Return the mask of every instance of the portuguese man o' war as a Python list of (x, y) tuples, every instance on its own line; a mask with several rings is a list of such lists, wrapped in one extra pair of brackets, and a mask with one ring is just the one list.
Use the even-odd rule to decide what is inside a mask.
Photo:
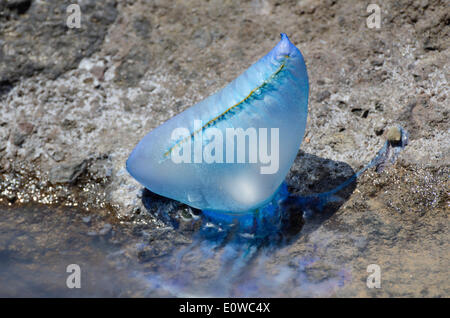
[[(255, 210), (270, 201), (283, 181), (295, 158), (304, 134), (307, 116), (308, 92), (308, 79), (305, 64), (301, 52), (293, 45), (285, 34), (281, 34), (281, 40), (271, 51), (223, 89), (169, 120), (146, 135), (132, 152), (127, 162), (127, 168), (130, 174), (151, 191), (163, 196), (182, 202), (195, 208), (242, 214)], [(278, 151), (278, 162), (272, 164), (278, 169), (273, 173), (265, 173), (264, 168), (271, 169), (264, 161), (267, 151), (261, 156), (262, 149), (267, 143), (262, 144), (263, 134), (259, 135), (258, 161), (254, 162), (239, 163), (237, 157), (240, 150), (237, 140), (230, 151), (230, 139), (227, 136), (227, 128), (241, 129), (246, 133), (249, 128), (261, 132), (271, 132), (271, 142), (278, 131), (278, 141), (269, 143), (274, 146), (271, 155)], [(224, 155), (214, 162), (197, 162), (196, 151), (191, 151), (190, 163), (176, 163), (168, 157), (181, 151), (182, 146), (193, 143), (197, 148), (196, 139), (202, 134), (205, 138), (199, 142), (206, 148), (210, 143), (217, 142), (217, 136), (223, 135), (222, 143), (214, 150)], [(172, 137), (175, 130), (183, 127), (187, 129), (188, 135), (175, 142)], [(216, 137), (209, 143), (207, 136), (212, 131)], [(254, 144), (251, 139), (249, 147), (251, 151)], [(230, 152), (235, 155), (229, 161)], [(254, 156), (249, 150), (248, 157)]]
[[(133, 150), (126, 163), (127, 170), (134, 178), (152, 192), (178, 201), (201, 210), (206, 218), (210, 218), (222, 223), (230, 223), (238, 219), (243, 230), (258, 227), (258, 216), (266, 228), (268, 222), (276, 227), (280, 217), (275, 213), (283, 201), (294, 201), (303, 205), (314, 204), (321, 205), (333, 200), (333, 194), (352, 182), (365, 170), (396, 154), (388, 141), (371, 163), (334, 190), (325, 193), (304, 197), (293, 197), (287, 190), (284, 180), (296, 156), (303, 138), (307, 119), (309, 86), (306, 67), (301, 51), (291, 43), (286, 34), (282, 33), (280, 42), (265, 56), (251, 66), (241, 75), (221, 90), (172, 118), (146, 135)], [(408, 135), (401, 130), (403, 138), (401, 146), (406, 144)]]

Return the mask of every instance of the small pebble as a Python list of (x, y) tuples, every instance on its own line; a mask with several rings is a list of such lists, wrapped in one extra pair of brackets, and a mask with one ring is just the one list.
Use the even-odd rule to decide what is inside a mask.
[(393, 142), (399, 142), (401, 139), (401, 132), (399, 128), (397, 127), (391, 127), (388, 131), (386, 136), (388, 141)]
[(385, 123), (381, 123), (381, 124), (376, 125), (374, 129), (374, 131), (377, 136), (381, 136), (383, 134), (385, 125), (383, 124)]

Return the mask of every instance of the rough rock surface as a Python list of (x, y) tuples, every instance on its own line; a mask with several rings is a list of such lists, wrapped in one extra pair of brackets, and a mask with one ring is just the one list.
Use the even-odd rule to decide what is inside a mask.
[[(366, 25), (367, 3), (358, 1), (199, 1), (83, 1), (81, 29), (70, 29), (65, 26), (67, 1), (29, 1), (0, 1), (0, 201), (11, 204), (34, 202), (73, 205), (92, 210), (106, 209), (120, 220), (145, 225), (150, 229), (164, 228), (166, 222), (144, 205), (141, 186), (128, 175), (124, 168), (126, 158), (136, 143), (149, 131), (183, 110), (218, 90), (271, 49), (278, 41), (280, 32), (285, 32), (303, 53), (308, 69), (311, 87), (307, 130), (302, 148), (288, 176), (288, 185), (302, 194), (326, 191), (365, 165), (382, 145), (390, 127), (400, 124), (410, 133), (410, 142), (395, 165), (378, 174), (371, 171), (364, 176), (339, 208), (315, 226), (306, 224), (299, 239), (290, 245), (285, 257), (310, 252), (319, 243), (324, 259), (338, 259), (339, 264), (352, 263), (359, 283), (337, 295), (370, 296), (449, 296), (448, 200), (450, 155), (449, 118), (450, 13), (445, 0), (384, 1), (381, 7), (381, 29), (369, 29)], [(379, 263), (393, 283), (378, 291), (365, 288), (366, 265)], [(163, 203), (183, 226), (186, 207), (171, 201)], [(324, 265), (313, 270), (319, 280), (330, 269)]]
[(48, 1), (17, 0), (13, 1), (0, 1), (0, 94), (6, 92), (18, 81), (22, 78), (27, 78), (39, 73), (42, 73), (51, 79), (55, 79), (62, 74), (70, 69), (75, 68), (83, 57), (88, 56), (99, 49), (110, 24), (115, 20), (117, 13), (115, 1), (104, 1), (100, 2), (91, 0), (82, 2), (80, 8), (83, 13), (82, 20), (84, 28), (69, 28), (66, 23), (68, 16), (66, 9), (73, 2), (69, 1), (52, 0)]

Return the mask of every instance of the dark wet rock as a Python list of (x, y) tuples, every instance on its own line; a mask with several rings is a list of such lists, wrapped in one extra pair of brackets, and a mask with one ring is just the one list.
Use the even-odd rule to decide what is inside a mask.
[(87, 166), (87, 162), (88, 161), (84, 160), (80, 162), (75, 161), (75, 162), (57, 165), (50, 171), (49, 178), (52, 183), (75, 183), (78, 178), (82, 174), (86, 171)]
[(3, 55), (0, 61), (0, 92), (6, 93), (21, 77), (28, 77), (38, 73), (43, 73), (53, 79), (70, 69), (76, 67), (82, 58), (91, 55), (100, 48), (109, 25), (114, 21), (117, 14), (115, 1), (84, 1), (81, 6), (82, 24), (80, 29), (69, 29), (66, 25), (66, 8), (73, 2), (54, 0), (44, 2), (34, 1), (18, 1), (1, 1), (3, 8), (0, 15), (0, 33), (3, 43), (7, 43), (8, 51), (1, 50)]
[(0, 4), (0, 8), (1, 8), (5, 15), (7, 9), (8, 10), (15, 13), (19, 15), (25, 14), (29, 9), (31, 5), (32, 1), (30, 0), (12, 0), (8, 1), (4, 1)]

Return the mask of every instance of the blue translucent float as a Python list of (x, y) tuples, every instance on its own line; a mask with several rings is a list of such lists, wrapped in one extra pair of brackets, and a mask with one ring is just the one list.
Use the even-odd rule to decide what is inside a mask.
[[(202, 210), (219, 211), (234, 214), (247, 214), (267, 204), (272, 200), (287, 174), (296, 156), (304, 134), (308, 110), (308, 78), (306, 68), (302, 54), (290, 41), (285, 34), (281, 34), (281, 40), (269, 53), (247, 69), (244, 73), (218, 92), (193, 106), (169, 120), (146, 135), (137, 145), (127, 160), (127, 169), (132, 176), (152, 192), (173, 199)], [(244, 132), (256, 131), (256, 137), (251, 134), (246, 137), (246, 155), (239, 157), (239, 137), (234, 138), (234, 146), (227, 132), (228, 128), (240, 129)], [(211, 155), (208, 159), (205, 151)], [(186, 159), (180, 163), (180, 157)]]

